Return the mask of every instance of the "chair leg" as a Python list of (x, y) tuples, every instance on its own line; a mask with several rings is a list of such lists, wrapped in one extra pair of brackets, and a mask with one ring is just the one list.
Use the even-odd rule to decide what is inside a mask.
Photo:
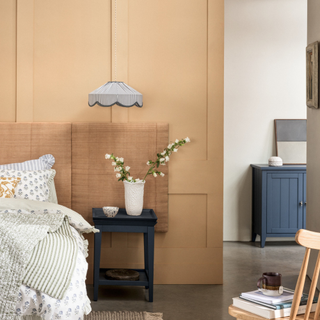
[[(320, 251), (319, 251), (317, 260), (313, 275), (313, 277), (310, 290), (309, 291), (309, 295), (308, 302), (306, 310), (306, 314), (309, 316), (312, 305), (313, 300), (317, 283), (318, 281), (320, 266)], [(320, 303), (318, 303), (317, 306), (315, 314), (314, 319), (318, 319), (319, 314), (320, 310)]]
[(309, 260), (311, 248), (306, 248), (304, 259), (301, 268), (297, 282), (296, 286), (293, 300), (291, 310), (290, 316), (289, 320), (295, 320), (298, 310), (300, 303), (301, 298), (303, 291), (306, 275)]

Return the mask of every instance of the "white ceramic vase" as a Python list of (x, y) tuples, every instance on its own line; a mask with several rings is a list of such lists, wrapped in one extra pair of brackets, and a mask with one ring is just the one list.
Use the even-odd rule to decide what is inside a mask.
[(125, 207), (127, 214), (133, 216), (137, 216), (141, 215), (143, 209), (143, 205), (144, 189), (145, 181), (142, 181), (133, 183), (126, 181), (122, 181), (124, 182), (125, 196)]

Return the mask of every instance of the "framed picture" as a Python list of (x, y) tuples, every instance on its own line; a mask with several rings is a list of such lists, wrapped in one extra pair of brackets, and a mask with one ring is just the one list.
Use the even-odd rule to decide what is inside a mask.
[(306, 49), (306, 103), (308, 107), (317, 108), (319, 108), (318, 95), (318, 43), (316, 40), (316, 42), (309, 44)]
[(276, 155), (283, 159), (283, 164), (306, 164), (307, 142), (307, 119), (274, 119), (275, 127), (276, 151)]

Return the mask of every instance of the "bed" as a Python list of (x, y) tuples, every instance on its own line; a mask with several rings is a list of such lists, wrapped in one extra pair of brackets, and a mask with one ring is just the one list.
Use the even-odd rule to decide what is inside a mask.
[[(88, 242), (83, 238), (83, 233), (96, 232), (78, 213), (64, 206), (43, 200), (28, 199), (28, 195), (36, 195), (23, 187), (23, 193), (18, 197), (19, 184), (14, 184), (16, 192), (13, 197), (0, 197), (0, 241), (1, 245), (0, 260), (1, 291), (0, 306), (0, 319), (27, 319), (38, 314), (43, 320), (60, 319), (83, 319), (83, 315), (91, 312), (90, 301), (87, 295), (85, 282), (87, 273), (88, 265), (86, 260), (88, 248)], [(45, 179), (40, 177), (43, 171), (55, 171), (53, 170), (24, 170), (0, 169), (0, 189), (4, 180), (11, 179), (11, 181), (22, 173), (26, 173), (31, 177), (33, 173), (44, 191), (46, 184)], [(28, 179), (20, 179), (22, 187), (28, 183)], [(33, 191), (37, 184), (33, 182)]]
[[(46, 283), (47, 279), (55, 278), (60, 281), (60, 272), (65, 272), (55, 265), (41, 277), (39, 271), (31, 268), (28, 262), (22, 284), (16, 290), (17, 284), (13, 280), (19, 272), (17, 265), (24, 262), (23, 258), (10, 260), (10, 273), (2, 270), (1, 291), (9, 287), (7, 295), (1, 295), (1, 308), (0, 319), (12, 320), (28, 319), (83, 319), (83, 315), (91, 312), (90, 301), (87, 295), (85, 282), (87, 274), (88, 264), (86, 260), (88, 247), (88, 242), (83, 238), (83, 233), (95, 231), (81, 215), (70, 209), (71, 205), (71, 123), (0, 123), (0, 133), (3, 137), (0, 149), (0, 177), (3, 183), (8, 183), (10, 179), (21, 179), (16, 187), (15, 198), (0, 198), (0, 213), (2, 225), (10, 226), (12, 222), (5, 219), (16, 219), (18, 224), (24, 215), (28, 221), (23, 221), (24, 229), (32, 230), (36, 242), (26, 238), (25, 242), (33, 244), (33, 253), (48, 236), (43, 236), (47, 224), (53, 229), (52, 236), (63, 226), (57, 222), (67, 223), (69, 235), (59, 235), (62, 242), (72, 238), (71, 244), (72, 254), (64, 258), (60, 250), (53, 250), (43, 261), (50, 261), (48, 257), (53, 256), (51, 263), (62, 260), (61, 265), (68, 266), (66, 279), (62, 285), (58, 282), (58, 287), (64, 289), (57, 292), (56, 285)], [(2, 244), (9, 242), (10, 250), (14, 251), (20, 245), (27, 250), (13, 234), (11, 239), (8, 231), (2, 237)], [(29, 225), (31, 219), (40, 219), (45, 217), (41, 232), (33, 225)], [(14, 228), (19, 231), (17, 238), (22, 236), (29, 237), (16, 223)], [(15, 287), (16, 293), (15, 300), (12, 294), (11, 287)], [(32, 254), (30, 257), (37, 261), (42, 258)], [(26, 251), (17, 256), (27, 257)], [(50, 186), (53, 181), (54, 190), (50, 190)], [(45, 286), (45, 290), (41, 291), (37, 289)], [(10, 313), (14, 305), (14, 314)], [(2, 251), (2, 257), (6, 254)]]
[(36, 168), (30, 170), (22, 169), (28, 162), (0, 166), (0, 241), (1, 245), (0, 256), (0, 293), (0, 319), (38, 319), (50, 320), (55, 319), (71, 319), (78, 320), (91, 311), (90, 301), (87, 295), (85, 282), (87, 273), (88, 265), (86, 258), (88, 254), (88, 241), (84, 239), (83, 233), (98, 232), (76, 212), (57, 203), (55, 194), (54, 181), (55, 169), (38, 169), (37, 165), (44, 156), (32, 161), (36, 164)]
[[(29, 278), (29, 274), (35, 271), (27, 266), (27, 271), (23, 279), (23, 284), (20, 285), (17, 300), (15, 306), (15, 311), (18, 316), (13, 319), (29, 319), (26, 315), (30, 316), (41, 315), (43, 319), (47, 320), (52, 319), (82, 319), (84, 314), (88, 314), (91, 310), (90, 301), (87, 295), (85, 282), (86, 278), (88, 265), (86, 260), (87, 254), (87, 242), (82, 235), (84, 231), (85, 222), (78, 219), (77, 213), (63, 206), (52, 203), (44, 202), (37, 202), (32, 200), (0, 199), (0, 218), (2, 214), (11, 215), (19, 211), (18, 215), (24, 215), (28, 216), (39, 215), (45, 216), (66, 214), (70, 227), (70, 231), (75, 241), (76, 255), (69, 254), (64, 255), (57, 251), (58, 258), (51, 255), (51, 251), (47, 252), (48, 257), (44, 257), (45, 261), (50, 265), (60, 260), (63, 267), (65, 264), (65, 255), (72, 265), (72, 256), (74, 259), (74, 266), (70, 265), (69, 274), (70, 279), (57, 284), (56, 288), (61, 289), (65, 284), (66, 288), (60, 292), (56, 292), (48, 289), (39, 289), (40, 272), (36, 276)], [(58, 277), (58, 280), (63, 280), (62, 273), (58, 266), (51, 267), (54, 276)], [(44, 276), (53, 277), (46, 271), (48, 267), (44, 267), (45, 272)], [(37, 250), (40, 252), (45, 252), (43, 245)], [(90, 228), (85, 232), (95, 232), (94, 228)], [(38, 243), (39, 246), (45, 239)], [(80, 223), (83, 227), (78, 227)], [(35, 256), (31, 256), (31, 260)]]
[[(168, 124), (121, 124), (49, 123), (0, 123), (0, 132), (2, 139), (0, 146), (0, 181), (4, 179), (3, 189), (9, 186), (15, 190), (13, 198), (0, 198), (0, 220), (6, 225), (0, 237), (8, 242), (4, 246), (16, 251), (13, 242), (22, 252), (13, 256), (29, 256), (28, 262), (24, 267), (24, 278), (15, 295), (0, 295), (0, 319), (27, 320), (75, 319), (80, 320), (91, 311), (90, 301), (87, 295), (85, 281), (87, 276), (88, 264), (87, 260), (88, 242), (82, 234), (97, 232), (92, 225), (90, 214), (92, 205), (99, 206), (105, 190), (109, 192), (116, 206), (123, 206), (123, 190), (118, 183), (109, 178), (111, 174), (103, 156), (108, 151), (103, 147), (107, 146), (129, 159), (135, 164), (139, 174), (141, 159), (145, 157), (151, 158), (168, 144)], [(167, 167), (165, 167), (166, 175), (164, 179), (151, 180), (145, 194), (145, 204), (154, 208), (158, 216), (158, 232), (166, 232), (168, 227), (168, 190)], [(58, 251), (52, 244), (63, 238), (71, 244), (60, 246), (69, 250), (64, 257), (52, 254)], [(15, 261), (9, 263), (12, 269), (0, 282), (0, 291), (5, 286), (12, 274), (18, 274), (20, 269), (16, 267), (16, 273), (12, 272)], [(62, 266), (69, 266), (63, 277), (59, 277), (62, 267), (54, 264), (58, 260), (63, 260)], [(14, 303), (14, 314), (5, 315), (4, 310), (12, 309)], [(45, 273), (40, 275), (40, 271), (49, 269), (51, 264), (51, 274)], [(11, 234), (12, 226), (20, 232)], [(139, 149), (140, 157), (131, 151)], [(28, 238), (29, 246), (23, 241), (24, 237)], [(50, 252), (44, 259), (43, 252)], [(94, 197), (88, 198), (89, 190)], [(23, 227), (16, 227), (20, 222)]]

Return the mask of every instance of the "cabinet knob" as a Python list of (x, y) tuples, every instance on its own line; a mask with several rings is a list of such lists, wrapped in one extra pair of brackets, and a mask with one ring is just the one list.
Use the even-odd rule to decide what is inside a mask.
[(301, 202), (300, 200), (299, 205), (302, 206), (303, 204), (302, 200)]

